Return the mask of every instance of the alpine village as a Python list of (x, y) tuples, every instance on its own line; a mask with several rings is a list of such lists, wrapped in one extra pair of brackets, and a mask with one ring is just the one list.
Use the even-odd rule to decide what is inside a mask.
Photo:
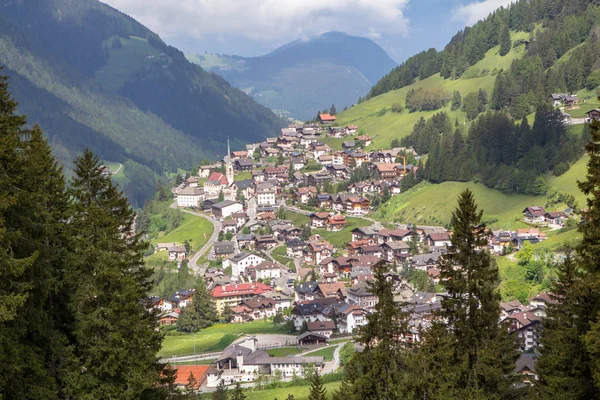
[[(166, 44), (156, 33), (115, 8), (95, 0), (0, 0), (0, 303), (0, 399), (286, 399), (507, 399), (600, 400), (600, 3), (594, 0), (500, 0), (490, 14), (456, 33), (440, 50), (431, 48), (384, 69), (364, 91), (330, 106), (331, 84), (345, 85), (338, 73), (324, 70), (329, 55), (348, 67), (362, 55), (336, 47), (359, 39), (338, 33), (290, 43), (268, 55), (281, 92), (275, 100), (254, 80), (250, 89), (229, 76), (253, 73), (255, 58), (184, 53)], [(314, 62), (307, 77), (298, 65), (276, 73), (277, 53), (292, 45), (304, 64)], [(304, 92), (293, 92), (281, 78), (293, 76)], [(321, 99), (320, 104), (301, 105), (301, 98)], [(318, 45), (320, 61), (308, 53)]]

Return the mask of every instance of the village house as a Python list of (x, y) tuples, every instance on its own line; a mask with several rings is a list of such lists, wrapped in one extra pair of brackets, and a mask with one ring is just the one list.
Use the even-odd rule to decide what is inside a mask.
[(247, 249), (250, 250), (254, 248), (255, 236), (254, 234), (238, 234), (236, 237), (237, 242), (239, 247), (243, 249)]
[(213, 165), (205, 165), (199, 167), (198, 176), (200, 178), (207, 178), (210, 176), (211, 170), (215, 168), (215, 166)]
[(438, 247), (449, 246), (451, 245), (451, 241), (450, 234), (447, 232), (441, 232), (439, 233), (429, 233), (426, 237), (426, 241), (427, 245), (431, 247), (431, 246)]
[(296, 301), (311, 301), (317, 297), (318, 286), (316, 282), (311, 281), (307, 281), (298, 285), (294, 288), (295, 296)]
[(231, 241), (225, 241), (221, 242), (218, 242), (214, 244), (213, 248), (214, 256), (217, 258), (221, 258), (228, 257), (233, 254), (235, 253), (235, 244)]
[(230, 263), (232, 268), (231, 276), (236, 277), (242, 274), (245, 274), (247, 268), (251, 266), (256, 266), (266, 261), (264, 258), (259, 256), (255, 254), (245, 252), (241, 252), (230, 259)]
[(544, 215), (545, 222), (552, 225), (564, 226), (565, 222), (568, 217), (566, 213), (564, 212), (546, 212)]
[(233, 234), (237, 233), (238, 225), (236, 220), (231, 219), (227, 219), (222, 222), (222, 229), (224, 232), (228, 232)]
[(402, 265), (405, 261), (411, 257), (409, 249), (409, 245), (403, 241), (390, 241), (382, 244), (381, 247), (384, 257), (387, 261), (391, 263), (395, 262)]
[(347, 180), (350, 176), (350, 171), (347, 167), (340, 163), (341, 164), (335, 164), (334, 161), (334, 156), (331, 156), (332, 163), (331, 165), (326, 167), (327, 172), (333, 177), (340, 180)]
[(204, 189), (197, 187), (188, 186), (180, 190), (176, 193), (177, 207), (193, 207), (198, 208), (204, 200)]
[(168, 242), (166, 243), (158, 243), (156, 246), (155, 250), (158, 252), (163, 251), (167, 251), (169, 248), (177, 246), (177, 243), (173, 242)]
[(253, 297), (272, 290), (272, 288), (259, 282), (253, 283), (244, 283), (221, 286), (216, 286), (211, 290), (211, 294), (214, 300), (217, 311), (221, 314), (226, 306), (233, 307), (246, 300), (253, 298)]
[(255, 236), (255, 248), (258, 250), (268, 250), (273, 248), (277, 246), (278, 243), (276, 239), (275, 239), (273, 235), (263, 235), (259, 236)]
[(303, 255), (303, 250), (304, 250), (306, 246), (305, 242), (304, 242), (297, 238), (295, 238), (285, 242), (287, 248), (286, 253), (287, 257), (292, 258), (301, 258)]
[(185, 247), (183, 246), (173, 246), (175, 247), (170, 247), (168, 250), (168, 260), (171, 261), (180, 261), (186, 258), (187, 256), (187, 252)]
[(373, 310), (375, 306), (378, 302), (378, 298), (368, 291), (368, 286), (366, 282), (359, 282), (347, 290), (348, 303), (363, 308), (367, 310)]
[(170, 313), (162, 314), (159, 318), (159, 326), (169, 326), (176, 325), (179, 317), (179, 314), (175, 312), (168, 312)]
[(593, 120), (600, 121), (600, 109), (593, 109), (587, 112), (586, 113), (586, 118), (588, 122)]
[(325, 321), (330, 320), (323, 312), (326, 307), (333, 304), (337, 304), (341, 305), (345, 303), (340, 303), (338, 299), (334, 298), (320, 298), (315, 300), (298, 302), (291, 310), (291, 314), (296, 330), (300, 330), (305, 321), (307, 323), (318, 321)]
[(307, 204), (309, 199), (313, 198), (317, 195), (317, 191), (316, 187), (312, 186), (307, 186), (309, 187), (302, 187), (297, 189), (293, 194), (293, 198), (297, 201), (303, 204)]
[(327, 217), (325, 224), (327, 230), (337, 232), (337, 231), (341, 231), (348, 223), (344, 216), (340, 215), (333, 215), (335, 216), (331, 216)]
[(294, 170), (297, 171), (301, 170), (306, 164), (304, 157), (300, 156), (294, 156), (296, 157), (291, 157), (291, 165)]
[(370, 256), (379, 258), (383, 258), (384, 252), (381, 246), (377, 244), (375, 244), (373, 245), (360, 246), (358, 249), (358, 253), (359, 255)]
[(310, 214), (310, 224), (311, 228), (325, 228), (327, 223), (327, 221), (330, 215), (329, 212), (316, 212), (318, 213), (314, 213)]
[(231, 307), (231, 311), (233, 312), (233, 318), (231, 322), (236, 323), (241, 323), (268, 318), (275, 316), (277, 313), (275, 300), (261, 297), (256, 297), (258, 298), (244, 300), (237, 306)]
[(232, 219), (236, 221), (238, 228), (242, 228), (245, 224), (249, 219), (248, 215), (244, 212), (237, 212), (231, 214)]
[(319, 187), (328, 182), (332, 182), (332, 178), (328, 173), (324, 172), (316, 172), (318, 173), (313, 173), (308, 175), (308, 184), (315, 187)]
[(507, 316), (504, 321), (508, 322), (510, 332), (516, 335), (518, 343), (521, 351), (528, 351), (539, 347), (540, 336), (542, 327), (541, 326), (541, 318), (537, 316), (531, 311), (519, 312), (513, 313)]
[(238, 213), (243, 211), (243, 205), (238, 202), (230, 200), (224, 200), (224, 201), (211, 205), (211, 211), (213, 216), (218, 219), (222, 219), (226, 218), (230, 216), (234, 213)]
[(354, 216), (361, 216), (365, 215), (369, 212), (370, 206), (370, 200), (366, 198), (353, 196), (347, 199), (346, 204), (346, 214)]
[(256, 280), (263, 279), (261, 280), (270, 279), (280, 279), (281, 275), (282, 266), (275, 262), (264, 261), (254, 267), (255, 277)]
[(259, 375), (278, 376), (285, 378), (290, 378), (294, 376), (300, 377), (304, 377), (306, 368), (310, 365), (318, 370), (322, 369), (324, 362), (324, 357), (303, 357), (299, 356), (295, 357), (272, 357), (265, 351), (256, 349), (257, 339), (249, 336), (244, 342), (237, 344), (233, 344), (226, 348), (215, 364), (215, 368), (211, 368), (207, 373), (206, 384), (207, 387), (217, 387), (222, 381), (226, 386), (238, 382), (247, 382), (254, 381)]
[(358, 306), (349, 304), (345, 304), (336, 308), (335, 311), (337, 324), (337, 328), (340, 333), (353, 333), (360, 327), (366, 325), (368, 321), (367, 318), (368, 312), (364, 309)]
[(320, 241), (318, 240), (309, 242), (304, 252), (304, 258), (306, 263), (316, 265), (320, 263), (324, 259), (330, 257), (333, 253), (333, 246), (329, 242), (325, 241)]
[(538, 206), (532, 206), (524, 209), (523, 214), (525, 222), (534, 223), (545, 223), (544, 215), (546, 214), (544, 207)]
[(332, 123), (336, 121), (336, 117), (332, 115), (328, 114), (326, 114), (321, 113), (318, 117), (319, 122), (323, 123), (324, 124)]
[(288, 178), (288, 170), (286, 166), (280, 166), (278, 167), (270, 167), (264, 168), (263, 172), (266, 180), (275, 180), (279, 182), (287, 182)]
[(272, 206), (276, 204), (276, 188), (271, 184), (267, 182), (262, 183), (258, 183), (256, 186), (256, 197), (258, 206)]
[(254, 165), (254, 161), (250, 158), (242, 158), (240, 159), (236, 159), (234, 163), (234, 166), (235, 170), (240, 171), (251, 171)]
[(307, 322), (307, 331), (316, 334), (330, 338), (333, 332), (336, 329), (335, 322), (331, 320), (325, 320), (322, 321)]

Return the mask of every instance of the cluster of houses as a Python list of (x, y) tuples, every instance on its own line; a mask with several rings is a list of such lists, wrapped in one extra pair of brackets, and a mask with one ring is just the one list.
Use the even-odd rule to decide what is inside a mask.
[[(220, 201), (239, 201), (241, 193), (245, 199), (256, 198), (258, 206), (270, 207), (289, 199), (289, 189), (298, 190), (292, 197), (302, 203), (316, 199), (317, 189), (328, 183), (335, 184), (348, 181), (354, 169), (367, 164), (372, 173), (373, 179), (363, 182), (357, 182), (347, 186), (347, 193), (362, 205), (347, 204), (347, 198), (339, 198), (337, 194), (331, 194), (329, 200), (322, 198), (319, 203), (325, 202), (342, 209), (362, 215), (368, 211), (369, 203), (363, 198), (376, 193), (381, 194), (387, 189), (391, 195), (400, 194), (400, 181), (407, 173), (416, 173), (418, 167), (406, 163), (406, 154), (419, 158), (413, 149), (399, 147), (386, 150), (368, 151), (364, 149), (372, 143), (372, 137), (357, 134), (358, 126), (336, 127), (332, 125), (336, 117), (322, 114), (322, 124), (294, 125), (281, 129), (280, 137), (268, 138), (263, 142), (248, 144), (244, 150), (228, 151), (222, 162), (200, 166), (197, 176), (191, 176), (173, 190), (178, 207), (202, 208), (209, 210)], [(352, 140), (344, 141), (341, 150), (333, 150), (323, 141), (328, 137), (344, 137), (353, 135)], [(236, 179), (236, 174), (247, 173), (248, 179)]]

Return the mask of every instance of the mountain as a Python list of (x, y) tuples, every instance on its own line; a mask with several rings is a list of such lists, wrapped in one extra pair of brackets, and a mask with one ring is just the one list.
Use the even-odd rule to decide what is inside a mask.
[(356, 102), (359, 96), (364, 96), (375, 83), (393, 68), (396, 64), (382, 48), (367, 38), (357, 37), (338, 32), (330, 32), (314, 37), (293, 41), (263, 56), (250, 58), (231, 56), (203, 55), (188, 55), (189, 59), (212, 71), (221, 75), (235, 86), (242, 88), (253, 96), (259, 102), (275, 110), (285, 110), (293, 117), (304, 120), (312, 119), (318, 111), (333, 104), (339, 110)]
[(177, 167), (188, 168), (223, 151), (227, 137), (237, 146), (272, 135), (282, 126), (282, 120), (241, 91), (230, 86), (224, 79), (189, 62), (180, 51), (165, 44), (160, 37), (130, 17), (96, 0), (0, 0), (0, 65), (4, 65), (3, 73), (10, 77), (10, 89), (19, 104), (19, 111), (28, 115), (30, 123), (39, 123), (47, 134), (57, 157), (68, 169), (73, 158), (85, 147), (89, 147), (107, 161), (123, 163), (125, 177), (124, 190), (133, 202), (138, 205), (154, 193), (158, 178), (166, 171), (175, 171)]

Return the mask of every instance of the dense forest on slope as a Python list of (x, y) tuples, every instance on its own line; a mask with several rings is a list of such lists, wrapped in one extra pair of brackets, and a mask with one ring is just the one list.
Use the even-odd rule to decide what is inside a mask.
[(234, 145), (269, 136), (281, 126), (281, 122), (272, 112), (220, 78), (188, 62), (180, 51), (167, 45), (155, 34), (131, 18), (96, 0), (34, 0), (30, 1), (0, 0), (3, 12), (0, 16), (0, 64), (5, 66), (4, 73), (12, 77), (11, 86), (21, 111), (28, 114), (30, 123), (43, 122), (55, 154), (69, 169), (74, 158), (84, 147), (90, 147), (104, 159), (123, 163), (128, 160), (135, 167), (124, 169), (128, 179), (124, 189), (136, 206), (153, 194), (157, 180), (164, 171), (173, 171), (179, 166), (190, 168), (203, 157), (223, 150), (226, 137), (231, 136)]
[(460, 77), (468, 68), (484, 58), (486, 52), (493, 47), (500, 44), (503, 38), (506, 44), (506, 29), (531, 32), (535, 31), (535, 24), (541, 22), (548, 32), (539, 32), (527, 42), (534, 43), (546, 43), (542, 45), (532, 45), (529, 50), (529, 55), (539, 55), (540, 47), (546, 50), (553, 49), (544, 55), (550, 62), (549, 66), (568, 50), (585, 40), (592, 25), (598, 21), (598, 12), (592, 8), (588, 9), (589, 5), (596, 2), (592, 0), (522, 0), (516, 2), (507, 8), (500, 8), (478, 23), (457, 33), (443, 50), (439, 52), (432, 48), (410, 58), (381, 79), (370, 91), (368, 99), (393, 90), (398, 89), (438, 73), (445, 79), (455, 79)]

